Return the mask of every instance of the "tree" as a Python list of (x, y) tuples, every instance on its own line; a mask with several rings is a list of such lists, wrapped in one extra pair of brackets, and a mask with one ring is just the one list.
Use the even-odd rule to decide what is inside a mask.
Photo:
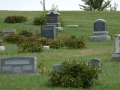
[(45, 7), (45, 0), (41, 1), (40, 2), (43, 7), (44, 12), (46, 10)]
[(110, 5), (111, 1), (112, 0), (106, 0), (108, 1), (102, 0), (80, 0), (83, 1), (85, 5), (80, 5), (79, 3), (80, 9), (82, 9), (86, 11), (102, 11), (106, 10), (106, 9), (111, 7), (111, 3)]

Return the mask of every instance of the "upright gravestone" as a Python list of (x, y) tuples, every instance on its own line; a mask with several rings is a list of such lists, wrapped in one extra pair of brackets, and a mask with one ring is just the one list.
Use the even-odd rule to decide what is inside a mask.
[(116, 61), (120, 60), (120, 34), (116, 34), (114, 37), (114, 54), (113, 52), (111, 60), (118, 60)]
[(16, 30), (12, 29), (8, 30), (3, 30), (2, 33), (2, 37), (6, 36), (10, 34), (15, 34), (16, 32)]
[(107, 29), (106, 21), (102, 19), (97, 19), (94, 23), (94, 30), (93, 34), (90, 38), (90, 41), (107, 41), (111, 40), (111, 38), (108, 34)]
[(55, 25), (55, 27), (61, 27), (60, 20), (60, 14), (56, 11), (51, 11), (47, 13), (46, 18), (47, 16), (47, 21), (46, 25)]
[(0, 70), (0, 72), (4, 74), (30, 74), (34, 75), (37, 74), (36, 69), (37, 71), (36, 67), (37, 69), (37, 64), (36, 57), (12, 57), (8, 58), (2, 58), (0, 61), (1, 61), (0, 65), (1, 63), (0, 67), (1, 65)]
[(54, 39), (56, 38), (56, 33), (55, 26), (53, 25), (44, 25), (46, 26), (42, 26), (41, 29), (41, 36), (45, 38), (49, 38)]

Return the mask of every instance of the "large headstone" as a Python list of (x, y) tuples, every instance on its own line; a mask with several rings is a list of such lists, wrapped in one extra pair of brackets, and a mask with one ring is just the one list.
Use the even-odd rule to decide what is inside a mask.
[(115, 61), (119, 61), (120, 59), (120, 34), (116, 34), (114, 37), (114, 54), (113, 52), (111, 60)]
[(15, 34), (16, 32), (16, 30), (12, 29), (8, 30), (3, 30), (2, 33), (2, 37), (6, 36), (10, 34)]
[(60, 20), (60, 14), (56, 11), (50, 11), (46, 14), (47, 20), (46, 26), (47, 25), (55, 25), (55, 27), (61, 27)]
[(44, 25), (46, 26), (42, 26), (41, 29), (41, 36), (45, 38), (49, 38), (54, 39), (56, 38), (56, 33), (55, 26), (53, 25)]
[(108, 34), (107, 29), (106, 21), (102, 19), (97, 19), (94, 23), (94, 31), (91, 37), (90, 36), (90, 41), (107, 41), (111, 40), (111, 38)]
[(37, 73), (36, 69), (37, 71), (37, 64), (36, 57), (18, 57), (20, 56), (17, 57), (3, 58), (0, 60), (1, 61), (0, 65), (1, 63), (0, 67), (1, 65), (0, 70), (0, 72), (4, 74), (31, 74), (29, 75), (33, 74), (31, 75), (36, 75)]

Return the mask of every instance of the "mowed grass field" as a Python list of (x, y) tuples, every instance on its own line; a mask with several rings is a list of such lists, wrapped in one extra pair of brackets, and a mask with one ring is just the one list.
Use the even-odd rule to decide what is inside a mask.
[[(75, 35), (78, 37), (84, 36), (86, 42), (87, 48), (83, 49), (53, 49), (45, 50), (41, 53), (19, 53), (18, 54), (17, 49), (13, 48), (16, 46), (14, 44), (10, 44), (3, 42), (3, 46), (7, 47), (6, 48), (5, 52), (0, 52), (0, 58), (2, 58), (14, 56), (32, 56), (37, 57), (37, 63), (41, 62), (39, 61), (43, 61), (46, 63), (48, 72), (52, 71), (52, 66), (55, 64), (61, 63), (65, 61), (70, 61), (75, 60), (79, 62), (83, 61), (87, 63), (93, 58), (99, 58), (101, 61), (101, 65), (99, 69), (103, 71), (102, 72), (99, 76), (99, 83), (96, 85), (88, 89), (89, 90), (119, 90), (120, 86), (120, 62), (111, 62), (110, 60), (114, 51), (114, 35), (120, 33), (120, 12), (109, 12), (111, 11), (102, 12), (76, 11), (59, 11), (63, 20), (65, 21), (65, 25), (74, 24), (79, 25), (79, 28), (70, 28), (62, 27), (65, 29), (61, 32), (57, 32), (57, 35), (66, 35), (68, 36)], [(68, 88), (54, 87), (50, 87), (48, 81), (50, 77), (46, 75), (45, 76), (41, 76), (17, 75), (6, 75), (0, 74), (0, 90), (83, 90), (83, 88)], [(40, 32), (40, 26), (37, 26), (33, 25), (33, 21), (35, 16), (38, 16), (44, 12), (40, 11), (0, 11), (0, 31), (7, 29), (14, 29), (18, 32), (22, 30), (39, 30)], [(112, 40), (107, 42), (90, 42), (89, 39), (94, 29), (93, 23), (98, 19), (102, 19), (106, 20), (107, 24), (107, 29), (109, 33), (112, 37)], [(13, 15), (22, 15), (27, 17), (28, 19), (28, 24), (12, 24), (4, 23), (4, 19), (8, 16), (12, 16)], [(2, 38), (0, 35), (0, 39), (2, 40)]]

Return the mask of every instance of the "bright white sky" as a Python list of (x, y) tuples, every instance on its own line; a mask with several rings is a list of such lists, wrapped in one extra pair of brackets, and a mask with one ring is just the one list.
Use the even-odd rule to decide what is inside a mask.
[[(36, 11), (40, 10), (39, 11), (43, 10), (42, 5), (41, 6), (40, 1), (43, 1), (41, 0), (0, 0), (0, 10), (15, 10), (30, 11)], [(80, 10), (79, 8), (79, 4), (83, 4), (84, 3), (80, 0), (45, 0), (46, 5), (46, 9), (49, 10), (50, 10), (53, 4), (56, 6), (57, 5), (58, 5), (58, 9), (59, 11), (68, 10)], [(114, 3), (117, 3), (118, 5), (118, 6), (117, 10), (120, 11), (120, 0), (112, 0), (112, 1), (111, 3), (113, 7)]]

